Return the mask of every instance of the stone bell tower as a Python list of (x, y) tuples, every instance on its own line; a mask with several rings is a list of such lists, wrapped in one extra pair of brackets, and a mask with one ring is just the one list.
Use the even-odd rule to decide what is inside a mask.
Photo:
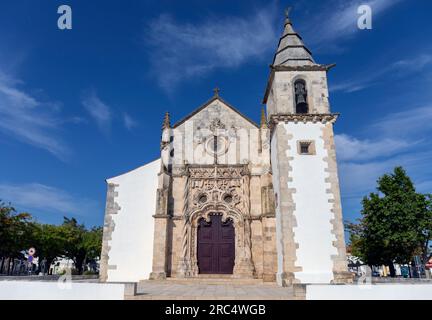
[(267, 108), (267, 115), (271, 130), (271, 157), (274, 189), (276, 202), (276, 230), (278, 263), (277, 280), (279, 284), (284, 286), (296, 283), (333, 283), (350, 282), (351, 276), (347, 271), (346, 252), (333, 129), (338, 114), (331, 113), (328, 98), (327, 71), (335, 65), (322, 65), (315, 62), (310, 51), (304, 44), (300, 35), (295, 32), (287, 13), (284, 28), (273, 62), (263, 102)]

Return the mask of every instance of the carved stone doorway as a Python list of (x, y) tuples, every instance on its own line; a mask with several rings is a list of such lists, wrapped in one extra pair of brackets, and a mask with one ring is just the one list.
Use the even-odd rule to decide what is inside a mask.
[(210, 220), (208, 223), (204, 218), (200, 218), (197, 233), (197, 260), (199, 274), (233, 274), (235, 255), (235, 232), (232, 219), (227, 219), (223, 223), (221, 215), (210, 215)]

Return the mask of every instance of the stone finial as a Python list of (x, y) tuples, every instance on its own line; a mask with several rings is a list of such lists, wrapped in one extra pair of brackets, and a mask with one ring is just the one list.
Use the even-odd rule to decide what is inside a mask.
[(169, 112), (166, 112), (165, 115), (163, 123), (162, 130), (171, 128), (170, 121), (170, 117)]
[(216, 86), (213, 90), (214, 94), (214, 97), (219, 97), (219, 95), (220, 89), (217, 87)]
[(286, 8), (285, 11), (285, 24), (290, 23), (291, 23), (290, 18), (289, 20), (289, 15), (292, 9), (292, 7), (290, 6)]
[(261, 111), (261, 115), (260, 128), (267, 129), (268, 127), (268, 126), (267, 122), (264, 108), (262, 108)]

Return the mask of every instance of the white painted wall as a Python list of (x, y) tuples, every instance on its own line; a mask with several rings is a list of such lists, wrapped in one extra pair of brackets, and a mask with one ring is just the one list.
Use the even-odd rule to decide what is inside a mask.
[(0, 281), (0, 300), (124, 300), (125, 286), (124, 284), (101, 283), (78, 283), (74, 282), (68, 283), (59, 283), (55, 281), (46, 282), (38, 281)]
[(306, 299), (309, 300), (432, 300), (432, 284), (381, 284), (377, 285), (306, 285)]
[(108, 183), (112, 183), (120, 185), (114, 190), (119, 193), (115, 200), (119, 205), (120, 209), (117, 214), (113, 215), (113, 219), (115, 226), (112, 236), (112, 240), (107, 243), (110, 247), (108, 265), (115, 265), (116, 269), (108, 269), (108, 282), (134, 282), (148, 278), (152, 268), (154, 225), (154, 220), (152, 216), (155, 214), (156, 206), (156, 195), (158, 183), (158, 174), (160, 170), (160, 161), (159, 159), (119, 176), (107, 180)]
[[(332, 229), (331, 221), (335, 215), (331, 212), (332, 204), (327, 201), (334, 197), (326, 191), (331, 185), (324, 180), (330, 175), (325, 171), (327, 164), (324, 160), (327, 155), (322, 136), (322, 130), (325, 125), (321, 123), (293, 123), (282, 124), (289, 135), (293, 136), (288, 142), (290, 149), (286, 152), (288, 157), (292, 157), (288, 164), (292, 167), (290, 174), (293, 182), (288, 182), (288, 188), (294, 188), (293, 199), (295, 206), (294, 214), (297, 224), (294, 230), (295, 241), (299, 246), (296, 252), (296, 266), (302, 267), (302, 271), (295, 273), (295, 277), (303, 283), (329, 283), (333, 278), (333, 263), (331, 256), (337, 254), (337, 250), (332, 243), (336, 240), (335, 235), (331, 233)], [(315, 140), (316, 155), (300, 155), (297, 150), (297, 144), (298, 140)]]

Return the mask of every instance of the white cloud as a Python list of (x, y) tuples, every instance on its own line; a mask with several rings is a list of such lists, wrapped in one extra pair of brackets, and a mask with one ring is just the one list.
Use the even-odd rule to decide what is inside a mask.
[(30, 212), (35, 211), (68, 215), (73, 215), (84, 216), (89, 213), (97, 212), (98, 208), (97, 203), (91, 200), (76, 197), (62, 190), (49, 186), (43, 184), (35, 183), (21, 184), (23, 185), (2, 183), (0, 186), (0, 198), (5, 202), (10, 202), (20, 210), (26, 210)]
[(123, 115), (123, 121), (125, 126), (128, 130), (132, 130), (134, 127), (138, 126), (138, 122), (135, 121), (129, 114), (125, 113)]
[(368, 129), (368, 133), (373, 133), (374, 138), (365, 139), (361, 139), (345, 134), (340, 134), (335, 136), (335, 142), (337, 147), (339, 161), (364, 161), (381, 158), (388, 157), (421, 147), (424, 149), (425, 145), (431, 144), (428, 138), (432, 127), (429, 125), (432, 121), (432, 106), (414, 108), (404, 111), (390, 114), (371, 123)]
[[(432, 65), (432, 55), (428, 54), (421, 54), (405, 59), (394, 62), (387, 66), (380, 69), (375, 67), (370, 69), (365, 73), (346, 81), (346, 80), (340, 83), (333, 84), (329, 87), (331, 92), (335, 92), (340, 91), (350, 93), (365, 89), (386, 81), (394, 81), (397, 79), (415, 74), (424, 70)], [(387, 77), (391, 73), (391, 78)]]
[(169, 15), (162, 15), (150, 22), (145, 38), (145, 42), (149, 46), (150, 58), (154, 73), (160, 86), (169, 92), (182, 80), (204, 75), (216, 68), (236, 67), (252, 59), (268, 58), (267, 52), (274, 50), (277, 39), (277, 32), (274, 28), (274, 23), (278, 13), (274, 4), (271, 5), (257, 10), (252, 14), (246, 17), (207, 17), (203, 22), (191, 24), (177, 22)]
[(343, 91), (341, 92), (351, 93), (363, 90), (364, 89), (372, 86), (375, 84), (369, 77), (369, 82), (365, 79), (363, 79), (355, 81), (346, 81), (332, 85), (330, 85), (330, 91), (332, 92)]
[(338, 159), (342, 161), (358, 161), (374, 159), (382, 157), (387, 157), (403, 151), (413, 147), (416, 144), (411, 141), (400, 140), (391, 138), (385, 138), (373, 141), (368, 139), (360, 140), (345, 134), (335, 135), (335, 141), (338, 148)]
[(426, 67), (431, 65), (432, 63), (432, 55), (430, 54), (420, 54), (418, 56), (403, 60), (400, 60), (396, 62), (392, 65), (391, 69), (398, 70), (404, 72), (417, 72), (421, 71)]
[(339, 161), (345, 161), (358, 162), (381, 158), (386, 158), (409, 151), (416, 148), (424, 146), (431, 142), (427, 139), (432, 128), (429, 124), (432, 122), (432, 106), (425, 107), (413, 108), (409, 110), (390, 114), (370, 124), (368, 132), (373, 133), (374, 138), (365, 139), (361, 139), (345, 134), (340, 134), (335, 136), (335, 142), (337, 147)]
[(69, 149), (59, 136), (61, 125), (64, 122), (58, 114), (58, 105), (51, 102), (41, 101), (27, 92), (22, 88), (23, 82), (1, 72), (0, 69), (0, 130), (6, 134), (18, 140), (48, 151), (62, 160), (66, 160), (70, 153)]
[(424, 152), (419, 151), (411, 153), (402, 154), (383, 160), (374, 160), (361, 163), (347, 162), (340, 162), (339, 169), (341, 177), (341, 184), (344, 198), (351, 198), (358, 199), (375, 190), (377, 179), (385, 173), (391, 172), (397, 166), (402, 166), (407, 170), (409, 175), (417, 182), (421, 183), (420, 187), (422, 192), (432, 192), (432, 190), (425, 190), (425, 187), (431, 185), (431, 181), (432, 169), (429, 164), (432, 163), (432, 151), (426, 151)]
[(334, 44), (355, 35), (359, 30), (357, 26), (357, 21), (359, 17), (357, 10), (360, 5), (368, 5), (372, 8), (373, 18), (374, 20), (381, 14), (403, 0), (371, 0), (367, 1), (355, 0), (335, 0), (331, 3), (326, 3), (325, 7), (321, 7), (318, 14), (304, 22), (306, 32), (305, 37), (310, 45), (312, 45), (321, 50), (328, 48), (333, 49), (338, 46)]
[(423, 136), (427, 137), (424, 135), (432, 130), (431, 122), (432, 124), (432, 105), (428, 106), (415, 108), (409, 108), (405, 111), (393, 113), (372, 124), (372, 129), (378, 130), (383, 135), (398, 137), (410, 137), (408, 138)]
[(82, 102), (83, 105), (88, 112), (95, 121), (100, 130), (107, 135), (109, 132), (111, 127), (112, 115), (111, 108), (100, 99), (94, 90), (91, 90), (83, 95)]
[(405, 111), (391, 114), (372, 123), (368, 128), (368, 133), (375, 138), (361, 139), (345, 134), (336, 135), (335, 140), (339, 165), (342, 196), (347, 212), (345, 212), (346, 217), (351, 218), (357, 217), (361, 198), (371, 192), (375, 191), (377, 179), (385, 173), (391, 172), (397, 166), (403, 166), (416, 184), (419, 192), (431, 193), (432, 178), (432, 147), (432, 143), (429, 139), (431, 128), (430, 124), (432, 120), (432, 107), (419, 107)]

